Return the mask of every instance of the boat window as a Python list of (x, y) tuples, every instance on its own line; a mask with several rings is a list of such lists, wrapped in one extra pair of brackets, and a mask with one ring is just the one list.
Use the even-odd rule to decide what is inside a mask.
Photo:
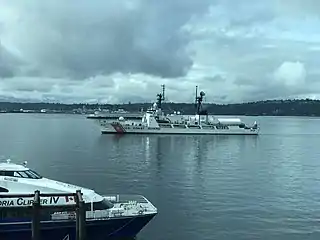
[(9, 190), (5, 188), (0, 187), (0, 192), (9, 192)]
[[(22, 220), (26, 221), (30, 221), (33, 215), (32, 209), (20, 208), (13, 208), (15, 209), (9, 208), (1, 208), (0, 211), (0, 221), (3, 220), (10, 221), (11, 217), (13, 222), (15, 218), (16, 219), (19, 219), (19, 221), (23, 221)], [(51, 215), (53, 212), (46, 209), (42, 209), (40, 213), (41, 220), (51, 220)]]
[(17, 173), (17, 177), (27, 178), (36, 179), (41, 179), (42, 177), (38, 174), (35, 172), (31, 170), (28, 170), (24, 171), (15, 172)]
[[(99, 202), (94, 202), (93, 205), (93, 210), (105, 210), (113, 207), (113, 204), (109, 201), (105, 199)], [(91, 203), (86, 203), (86, 210), (89, 211), (91, 210)]]
[(27, 174), (31, 174), (29, 175), (34, 176), (32, 177), (36, 179), (40, 179), (43, 177), (34, 171), (30, 170), (26, 171), (29, 173)]
[[(19, 175), (21, 176), (19, 177), (28, 178), (30, 177), (23, 171), (19, 171), (21, 172), (15, 172)], [(15, 173), (15, 175), (16, 175), (16, 174)]]
[(14, 172), (12, 171), (0, 171), (0, 176), (14, 176)]
[(43, 177), (41, 176), (35, 172), (31, 170), (26, 170), (28, 171), (0, 171), (0, 176), (7, 176), (23, 178), (40, 179)]

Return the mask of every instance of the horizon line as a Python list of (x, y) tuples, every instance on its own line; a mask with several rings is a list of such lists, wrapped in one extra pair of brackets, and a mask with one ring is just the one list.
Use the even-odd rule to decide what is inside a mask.
[[(72, 103), (53, 101), (5, 101), (0, 101), (0, 104), (4, 103), (15, 104), (51, 104), (72, 105), (124, 105), (151, 104), (155, 102), (133, 102), (129, 101), (126, 103), (103, 103), (95, 102), (97, 103), (81, 102), (74, 102)], [(274, 99), (260, 100), (243, 102), (229, 103), (218, 103), (210, 102), (202, 103), (205, 105), (231, 105), (248, 104), (266, 102), (287, 101), (311, 101), (316, 102), (320, 101), (320, 99), (302, 98), (295, 98), (291, 99)], [(188, 102), (162, 102), (162, 104), (188, 104), (192, 105), (196, 103)]]

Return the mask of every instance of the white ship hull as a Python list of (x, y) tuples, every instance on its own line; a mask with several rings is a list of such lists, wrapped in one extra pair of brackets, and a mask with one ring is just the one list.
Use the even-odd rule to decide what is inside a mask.
[(101, 127), (101, 132), (104, 134), (161, 134), (166, 134), (187, 135), (185, 134), (194, 135), (259, 135), (259, 128), (255, 129), (247, 129), (241, 128), (234, 126), (228, 128), (230, 129), (217, 129), (216, 127), (208, 129), (198, 128), (200, 129), (184, 128), (154, 128), (130, 126), (125, 126), (118, 124), (109, 124), (109, 126)]
[(218, 129), (216, 126), (208, 129), (200, 128), (196, 129), (190, 128), (149, 128), (145, 126), (138, 127), (136, 126), (124, 126), (119, 124), (112, 121), (101, 120), (96, 122), (100, 125), (101, 134), (178, 134), (201, 135), (258, 135), (260, 130), (259, 128), (255, 129), (249, 128), (251, 129), (240, 128), (237, 126), (229, 126), (228, 129)]

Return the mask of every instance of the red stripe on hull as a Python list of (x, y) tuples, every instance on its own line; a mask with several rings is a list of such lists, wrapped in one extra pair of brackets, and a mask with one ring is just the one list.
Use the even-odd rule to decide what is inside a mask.
[(111, 124), (111, 126), (115, 129), (117, 133), (122, 133), (126, 132), (124, 128), (119, 124)]

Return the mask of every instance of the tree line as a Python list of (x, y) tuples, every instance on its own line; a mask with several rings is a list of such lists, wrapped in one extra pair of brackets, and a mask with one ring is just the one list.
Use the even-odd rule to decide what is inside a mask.
[[(206, 108), (209, 114), (222, 115), (248, 115), (287, 116), (320, 116), (320, 100), (302, 99), (304, 100), (270, 100), (245, 103), (231, 104), (212, 104), (214, 103), (204, 104), (204, 108)], [(73, 104), (53, 103), (47, 103), (43, 102), (39, 103), (30, 103), (8, 102), (0, 102), (0, 110), (10, 112), (21, 111), (19, 109), (39, 111), (45, 109), (66, 112), (74, 111), (76, 109), (84, 109), (88, 112), (101, 108), (113, 110), (123, 109), (127, 111), (134, 112), (140, 111), (141, 109), (145, 110), (151, 106), (151, 103), (138, 103), (116, 104), (93, 104), (77, 103)], [(196, 109), (194, 103), (176, 103), (166, 102), (162, 104), (162, 109), (167, 113), (171, 113), (174, 111), (180, 111), (181, 114), (194, 114)]]

